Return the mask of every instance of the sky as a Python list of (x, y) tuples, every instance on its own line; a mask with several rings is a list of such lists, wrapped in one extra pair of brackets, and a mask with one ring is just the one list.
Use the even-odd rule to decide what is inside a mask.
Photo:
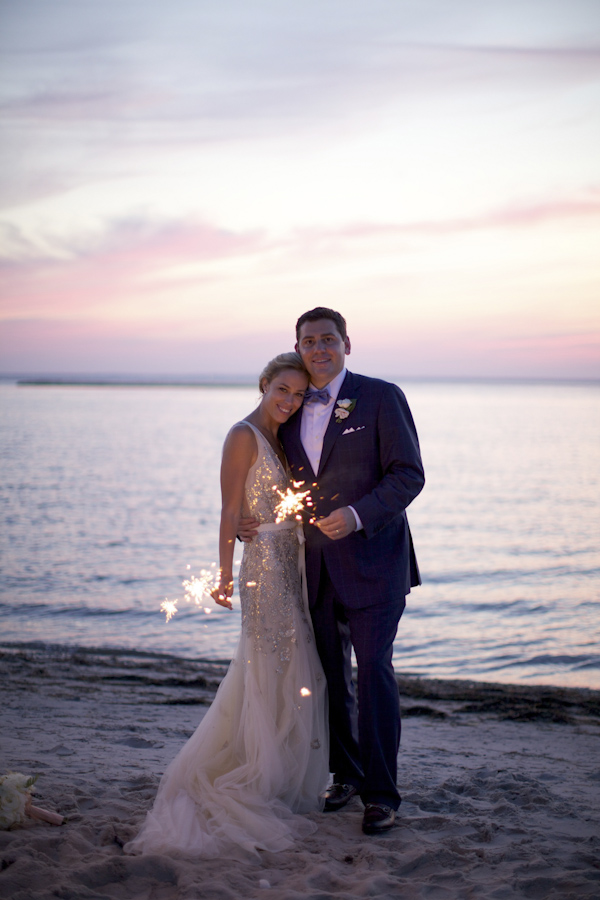
[(232, 375), (256, 373), (273, 355), (293, 347), (295, 320), (305, 311), (321, 304), (343, 312), (352, 343), (350, 369), (384, 377), (497, 377), (600, 378), (600, 1), (592, 0), (178, 0), (160, 4), (137, 0), (0, 0), (0, 374)]

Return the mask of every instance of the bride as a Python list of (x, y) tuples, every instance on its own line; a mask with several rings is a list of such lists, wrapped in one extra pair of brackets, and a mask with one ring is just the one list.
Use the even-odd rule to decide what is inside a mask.
[(317, 654), (298, 567), (301, 528), (295, 520), (276, 523), (275, 506), (291, 483), (285, 455), (277, 436), (279, 426), (301, 406), (309, 379), (298, 353), (283, 353), (268, 363), (258, 380), (262, 397), (257, 408), (231, 429), (224, 444), (221, 473), (222, 503), (220, 534), (220, 578), (213, 595), (217, 603), (231, 609), (233, 557), (239, 514), (260, 520), (257, 537), (245, 545), (239, 576), (242, 623), (240, 641), (228, 671), (203, 721), (163, 774), (153, 809), (149, 812), (139, 835), (124, 848), (129, 853), (170, 853), (174, 851), (197, 857), (247, 856), (259, 850), (280, 851), (290, 847), (294, 840), (316, 831), (316, 825), (298, 814), (322, 809), (322, 795), (328, 783), (328, 739), (325, 680)]

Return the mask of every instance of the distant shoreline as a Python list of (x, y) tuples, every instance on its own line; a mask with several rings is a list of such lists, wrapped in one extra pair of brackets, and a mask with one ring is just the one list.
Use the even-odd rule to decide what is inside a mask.
[[(86, 376), (82, 375), (64, 376), (38, 376), (4, 375), (0, 374), (0, 384), (11, 384), (20, 387), (142, 387), (151, 388), (160, 387), (187, 388), (224, 387), (228, 388), (251, 387), (256, 385), (258, 378), (254, 375), (238, 375), (228, 378), (224, 376), (213, 377), (206, 375), (183, 377), (153, 376)], [(402, 376), (376, 375), (395, 384), (507, 385), (538, 385), (547, 386), (558, 385), (600, 387), (600, 378), (521, 377), (429, 376)]]
[(45, 386), (50, 387), (54, 386), (67, 387), (139, 387), (143, 388), (170, 387), (178, 388), (183, 387), (224, 387), (228, 388), (243, 387), (252, 387), (256, 380), (222, 381), (178, 381), (156, 380), (143, 381), (139, 380), (108, 380), (92, 379), (88, 380), (82, 379), (73, 380), (67, 379), (17, 379), (16, 386)]

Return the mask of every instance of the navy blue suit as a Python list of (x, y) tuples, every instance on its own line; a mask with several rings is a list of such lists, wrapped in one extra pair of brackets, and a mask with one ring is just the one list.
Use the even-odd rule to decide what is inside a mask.
[[(425, 484), (415, 425), (403, 393), (393, 384), (348, 372), (337, 398), (357, 401), (350, 415), (338, 423), (333, 412), (325, 434), (319, 470), (315, 476), (300, 439), (301, 410), (282, 426), (279, 433), (295, 480), (311, 487), (314, 515), (320, 519), (339, 507), (353, 506), (364, 527), (337, 542), (325, 537), (318, 528), (305, 522), (308, 594), (319, 652), (328, 681), (330, 714), (331, 748), (330, 766), (336, 782), (357, 785), (364, 802), (379, 802), (397, 808), (401, 800), (396, 787), (397, 756), (400, 737), (400, 719), (397, 686), (391, 662), (392, 646), (407, 594), (420, 578), (405, 510)], [(358, 673), (358, 710), (351, 674), (351, 646), (356, 654)]]

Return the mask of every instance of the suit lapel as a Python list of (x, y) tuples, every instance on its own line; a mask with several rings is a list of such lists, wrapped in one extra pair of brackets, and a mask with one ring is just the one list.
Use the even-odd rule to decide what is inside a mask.
[[(345, 429), (347, 420), (343, 420), (338, 424), (333, 410), (325, 433), (319, 467), (319, 474), (323, 471), (336, 440), (342, 433)], [(359, 392), (359, 381), (352, 373), (348, 372), (343, 382), (338, 395), (338, 399), (357, 399)], [(334, 411), (337, 406), (337, 401), (334, 407)]]

